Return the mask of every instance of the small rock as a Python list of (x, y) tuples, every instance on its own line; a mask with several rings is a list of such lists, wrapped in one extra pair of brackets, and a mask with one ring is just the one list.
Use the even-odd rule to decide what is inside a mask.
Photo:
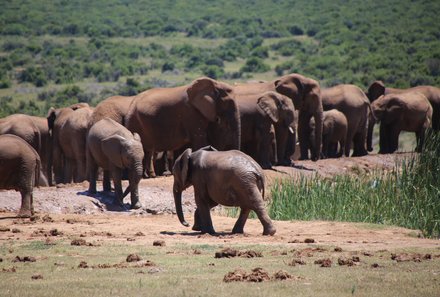
[(44, 222), (54, 222), (54, 220), (50, 216), (46, 214), (46, 215), (43, 216), (42, 219)]
[(35, 274), (34, 276), (33, 274), (31, 278), (34, 280), (43, 279), (43, 276), (40, 274)]
[(317, 260), (313, 263), (320, 265), (322, 267), (331, 267), (332, 263), (332, 262), (329, 258), (325, 258), (327, 259), (323, 259)]
[(315, 243), (315, 240), (311, 238), (306, 238), (304, 241), (304, 243)]
[(10, 231), (13, 233), (20, 233), (21, 231), (21, 230), (17, 228), (14, 228)]
[(136, 262), (141, 260), (141, 257), (139, 255), (135, 254), (129, 254), (126, 259), (126, 262)]
[(164, 246), (166, 245), (164, 240), (157, 240), (153, 242), (153, 246)]
[(83, 261), (82, 260), (78, 266), (78, 268), (88, 268), (89, 267), (87, 263), (88, 262)]
[(339, 247), (335, 247), (334, 250), (336, 252), (342, 252), (342, 248)]

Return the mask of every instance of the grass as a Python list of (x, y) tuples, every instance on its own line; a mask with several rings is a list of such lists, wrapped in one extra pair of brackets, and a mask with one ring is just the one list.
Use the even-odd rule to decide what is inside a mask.
[(297, 181), (282, 181), (274, 185), (271, 191), (272, 201), (270, 207), (270, 216), (275, 219), (282, 220), (329, 220), (374, 223), (401, 226), (414, 229), (420, 229), (425, 236), (440, 237), (440, 135), (431, 134), (422, 154), (417, 154), (400, 164), (396, 164), (396, 169), (391, 172), (376, 172), (372, 176), (360, 175), (339, 175), (330, 179), (323, 179), (317, 176), (310, 178), (302, 177)]
[[(438, 260), (424, 261), (420, 263), (408, 262), (398, 263), (390, 259), (390, 251), (377, 252), (371, 257), (361, 257), (361, 265), (353, 267), (341, 266), (336, 265), (338, 257), (351, 257), (351, 252), (334, 253), (332, 247), (324, 247), (324, 251), (305, 258), (306, 265), (290, 266), (286, 264), (295, 257), (294, 250), (287, 250), (285, 246), (257, 246), (253, 245), (233, 246), (240, 250), (255, 249), (264, 255), (260, 258), (250, 258), (215, 259), (214, 254), (224, 245), (193, 245), (181, 244), (158, 248), (135, 245), (105, 243), (97, 247), (75, 247), (62, 240), (43, 249), (44, 243), (38, 240), (24, 244), (17, 242), (3, 243), (0, 249), (0, 257), (4, 259), (0, 264), (0, 277), (2, 281), (0, 288), (0, 296), (24, 296), (31, 292), (33, 296), (131, 296), (136, 295), (159, 296), (253, 296), (289, 296), (293, 291), (300, 296), (346, 296), (355, 293), (359, 296), (372, 296), (381, 291), (380, 296), (412, 296), (416, 295), (433, 296), (438, 292), (439, 286), (432, 271), (438, 270)], [(261, 283), (251, 283), (240, 282), (226, 283), (222, 281), (224, 276), (238, 267), (248, 272), (257, 267), (261, 267), (271, 275), (280, 270), (302, 278), (298, 280), (278, 281), (269, 281)], [(145, 260), (153, 261), (156, 265), (156, 273), (150, 273), (150, 268), (126, 268), (86, 269), (77, 267), (82, 260), (90, 265), (123, 263), (129, 253), (136, 253)], [(11, 263), (16, 255), (33, 255), (38, 261), (31, 263)], [(316, 259), (329, 258), (334, 262), (331, 268), (323, 268), (313, 264)], [(34, 280), (30, 277), (36, 274), (42, 275), (44, 279)], [(13, 266), (17, 269), (15, 273), (2, 271)], [(426, 253), (426, 250), (418, 249), (406, 252)], [(372, 263), (378, 263), (381, 268), (371, 268)], [(198, 249), (201, 254), (194, 254), (194, 249)]]

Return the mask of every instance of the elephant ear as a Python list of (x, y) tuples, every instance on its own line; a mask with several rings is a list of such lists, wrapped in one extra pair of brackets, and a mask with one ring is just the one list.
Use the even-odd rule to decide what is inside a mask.
[(385, 94), (385, 86), (383, 82), (381, 81), (374, 81), (370, 86), (367, 91), (367, 96), (371, 103), (377, 99), (381, 96)]
[(282, 77), (274, 82), (275, 90), (279, 93), (288, 97), (294, 102), (296, 108), (300, 110), (302, 103), (305, 92), (306, 87), (303, 82), (302, 78), (298, 75), (294, 74), (290, 74)]
[(188, 148), (177, 158), (173, 167), (173, 174), (175, 179), (175, 183), (179, 185), (180, 186), (182, 191), (187, 187), (189, 176), (187, 175), (191, 172), (189, 172), (189, 167), (190, 157), (192, 152), (192, 148)]
[(216, 105), (213, 96), (215, 96), (217, 92), (216, 87), (216, 82), (209, 78), (204, 77), (196, 80), (188, 87), (187, 92), (190, 103), (206, 118), (211, 122), (216, 121)]
[(101, 149), (105, 156), (115, 165), (119, 168), (124, 168), (124, 166), (122, 156), (123, 151), (122, 153), (123, 148), (122, 144), (126, 141), (126, 139), (119, 135), (112, 135), (102, 140), (101, 145)]
[(274, 93), (267, 93), (260, 97), (257, 101), (257, 105), (263, 110), (266, 115), (268, 115), (273, 123), (277, 123), (278, 122), (280, 117), (279, 113), (280, 113), (279, 109), (280, 103), (278, 99)]
[(49, 130), (53, 130), (54, 126), (54, 123), (56, 119), (57, 115), (57, 110), (53, 107), (51, 107), (48, 112), (47, 118), (48, 126)]

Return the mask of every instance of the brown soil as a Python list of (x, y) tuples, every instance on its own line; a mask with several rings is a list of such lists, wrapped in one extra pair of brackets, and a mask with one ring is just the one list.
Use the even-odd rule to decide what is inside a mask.
[[(284, 245), (290, 249), (295, 249), (304, 254), (320, 252), (315, 250), (303, 250), (313, 245), (330, 246), (331, 252), (336, 247), (341, 250), (367, 250), (371, 252), (381, 250), (413, 247), (440, 248), (440, 241), (432, 239), (417, 238), (417, 232), (397, 227), (383, 228), (367, 228), (362, 224), (339, 222), (315, 221), (310, 222), (296, 221), (275, 221), (277, 232), (274, 236), (262, 236), (262, 227), (258, 220), (248, 220), (245, 227), (245, 234), (239, 235), (230, 234), (236, 219), (219, 215), (214, 209), (213, 223), (218, 234), (214, 236), (201, 234), (181, 225), (174, 213), (174, 204), (172, 192), (173, 177), (159, 177), (141, 180), (139, 191), (143, 208), (136, 210), (130, 210), (128, 197), (124, 208), (112, 204), (113, 195), (100, 192), (92, 196), (87, 195), (88, 183), (61, 185), (56, 187), (36, 188), (34, 192), (34, 205), (37, 216), (32, 219), (22, 219), (15, 217), (21, 202), (19, 193), (14, 191), (0, 191), (0, 241), (13, 240), (44, 239), (48, 245), (63, 239), (77, 244), (100, 245), (106, 242), (138, 245), (143, 244), (152, 245), (154, 241), (163, 241), (169, 247), (177, 243), (241, 245), (249, 244)], [(272, 170), (265, 171), (269, 185), (281, 178), (296, 178), (301, 174), (308, 175), (319, 174), (326, 177), (344, 173), (351, 174), (368, 173), (374, 170), (390, 170), (394, 168), (396, 159), (406, 158), (410, 154), (377, 155), (373, 154), (365, 157), (321, 160), (317, 162), (307, 161), (296, 161), (294, 167), (276, 167)], [(191, 217), (195, 207), (192, 187), (183, 193), (183, 208), (187, 217)], [(307, 257), (301, 254), (296, 257)]]

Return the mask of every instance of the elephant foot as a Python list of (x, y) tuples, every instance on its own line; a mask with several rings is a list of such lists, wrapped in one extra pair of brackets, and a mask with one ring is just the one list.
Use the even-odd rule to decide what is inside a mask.
[(359, 157), (368, 155), (368, 152), (366, 151), (362, 151), (360, 152), (353, 152), (352, 157)]
[(193, 225), (192, 230), (195, 231), (202, 231), (200, 226), (197, 225)]
[(140, 202), (138, 201), (134, 203), (132, 201), (131, 206), (130, 208), (133, 209), (140, 209), (142, 206)]
[(262, 163), (261, 165), (262, 169), (271, 169), (272, 168), (272, 164), (270, 163)]
[(232, 234), (243, 234), (244, 232), (243, 228), (236, 228), (238, 229), (234, 228), (233, 227)]
[(274, 226), (270, 226), (266, 228), (264, 228), (263, 235), (268, 235), (273, 236), (276, 232), (276, 228)]
[(34, 213), (30, 210), (20, 210), (17, 215), (17, 217), (24, 218), (30, 218), (33, 214)]
[(173, 174), (168, 170), (166, 171), (164, 171), (163, 174), (165, 176), (170, 176)]

